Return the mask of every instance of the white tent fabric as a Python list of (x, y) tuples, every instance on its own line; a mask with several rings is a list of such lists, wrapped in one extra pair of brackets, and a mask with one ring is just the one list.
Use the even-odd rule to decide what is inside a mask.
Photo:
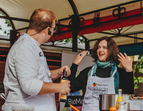
[[(14, 17), (26, 19), (29, 19), (34, 9), (41, 8), (49, 8), (47, 9), (51, 10), (57, 15), (58, 19), (60, 19), (68, 17), (73, 14), (73, 11), (68, 0), (0, 0), (0, 8), (2, 8), (10, 17)], [(96, 0), (74, 0), (75, 3), (80, 14), (91, 11), (104, 8), (106, 7), (115, 5), (127, 2), (132, 0), (129, 0)], [(27, 26), (27, 24), (25, 23), (14, 22), (16, 29), (22, 28)]]

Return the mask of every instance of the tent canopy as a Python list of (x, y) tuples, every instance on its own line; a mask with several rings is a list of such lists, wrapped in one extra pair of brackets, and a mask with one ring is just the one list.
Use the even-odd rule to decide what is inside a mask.
[[(48, 8), (48, 9), (53, 11), (57, 16), (59, 20), (62, 19), (67, 18), (72, 15), (74, 14), (71, 6), (68, 0), (29, 0), (0, 0), (0, 7), (11, 17), (13, 17), (25, 19), (29, 19), (33, 11), (38, 8)], [(111, 6), (127, 2), (132, 1), (130, 0), (115, 0), (117, 1), (109, 0), (100, 0), (100, 3), (99, 0), (74, 0), (74, 2), (78, 10), (78, 13), (81, 14), (92, 11), (100, 9)], [(27, 25), (29, 24), (13, 21), (16, 28), (17, 29), (25, 27), (29, 26)]]

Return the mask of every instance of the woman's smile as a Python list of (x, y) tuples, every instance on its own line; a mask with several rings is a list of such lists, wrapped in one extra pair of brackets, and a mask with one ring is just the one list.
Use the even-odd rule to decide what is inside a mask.
[(97, 54), (99, 61), (106, 62), (106, 60), (108, 56), (107, 42), (106, 40), (104, 40), (100, 41), (100, 43), (98, 45)]

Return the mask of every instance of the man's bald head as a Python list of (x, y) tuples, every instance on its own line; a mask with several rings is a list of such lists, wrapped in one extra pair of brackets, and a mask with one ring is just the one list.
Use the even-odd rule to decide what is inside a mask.
[(40, 32), (47, 27), (52, 27), (53, 21), (54, 19), (57, 23), (58, 20), (56, 16), (53, 12), (49, 10), (44, 8), (42, 8), (38, 9), (34, 10), (34, 11), (30, 18), (29, 25), (29, 29), (33, 29), (37, 32)]

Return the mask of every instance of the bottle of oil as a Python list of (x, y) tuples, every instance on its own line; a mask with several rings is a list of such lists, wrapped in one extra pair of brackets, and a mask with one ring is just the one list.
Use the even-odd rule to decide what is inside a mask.
[(119, 107), (119, 103), (117, 102), (123, 102), (123, 100), (122, 89), (118, 89), (118, 94), (116, 106), (117, 110)]
[[(60, 99), (59, 97), (60, 101), (61, 102), (65, 102), (67, 98), (67, 95), (65, 94), (60, 93)], [(60, 82), (64, 82), (68, 80), (66, 71), (64, 69), (63, 72), (63, 76)]]

